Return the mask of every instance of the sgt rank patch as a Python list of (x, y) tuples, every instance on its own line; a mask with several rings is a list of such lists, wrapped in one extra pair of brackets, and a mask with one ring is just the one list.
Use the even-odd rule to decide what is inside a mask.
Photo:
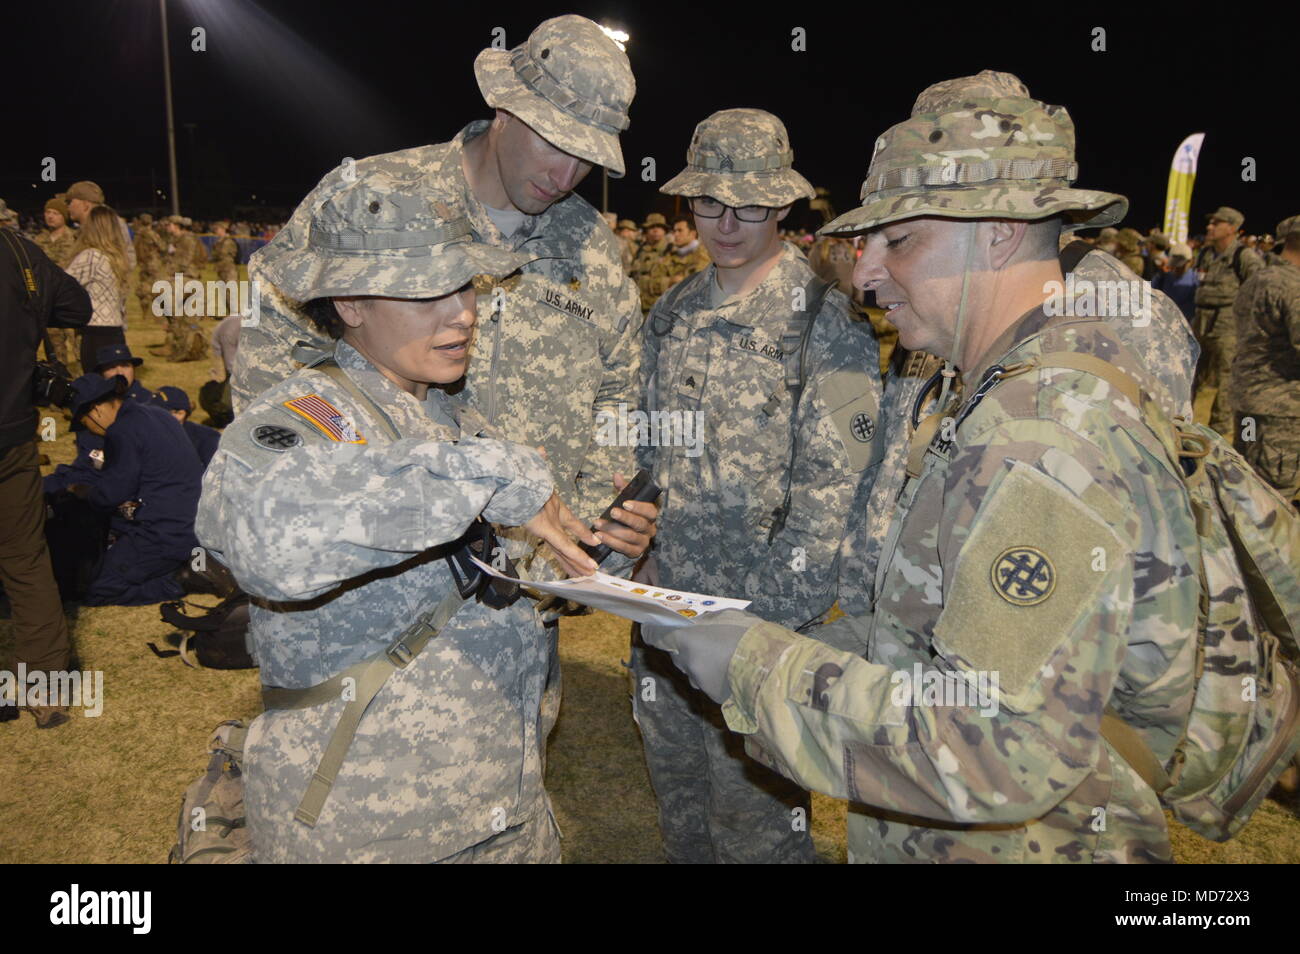
[(315, 393), (283, 402), (283, 406), (288, 408), (308, 421), (327, 437), (336, 442), (356, 444), (366, 444), (366, 440), (356, 429), (352, 421), (328, 401)]

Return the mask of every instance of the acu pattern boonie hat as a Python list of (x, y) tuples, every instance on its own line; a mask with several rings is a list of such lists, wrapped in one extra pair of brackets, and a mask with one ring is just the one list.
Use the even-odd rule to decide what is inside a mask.
[(810, 183), (793, 169), (793, 152), (785, 126), (779, 118), (763, 109), (736, 108), (716, 112), (698, 124), (687, 152), (687, 168), (660, 189), (662, 193), (692, 197), (709, 196), (729, 206), (757, 205), (776, 208), (785, 206), (800, 198), (813, 198), (816, 193)]
[(1073, 123), (1064, 107), (1045, 104), (1031, 98), (1025, 85), (1011, 73), (988, 71), (935, 84), (920, 94), (909, 119), (892, 127), (878, 138), (860, 197), (862, 205), (830, 222), (821, 232), (852, 234), (917, 216), (1035, 220), (1063, 214), (1065, 230), (1113, 225), (1122, 220), (1128, 205), (1126, 197), (1112, 193), (1072, 188), (1078, 173)]
[(1282, 220), (1278, 225), (1276, 231), (1276, 240), (1280, 242), (1284, 241), (1291, 236), (1300, 237), (1300, 215), (1295, 215)]
[(305, 237), (288, 228), (255, 254), (275, 285), (289, 297), (302, 301), (335, 296), (379, 296), (410, 299), (437, 297), (455, 292), (479, 275), (505, 276), (531, 261), (529, 257), (474, 241), (469, 220), (453, 195), (435, 188), (428, 176), (397, 175), (378, 171), (359, 176), (354, 168), (341, 166), (329, 174), (315, 192), (317, 199)]
[(594, 22), (578, 15), (566, 15), (542, 22), (523, 44), (510, 51), (487, 49), (478, 54), (473, 68), (486, 104), (512, 113), (557, 148), (622, 175), (625, 169), (618, 135), (629, 126), (628, 110), (635, 93), (635, 83), (628, 58), (615, 42)]

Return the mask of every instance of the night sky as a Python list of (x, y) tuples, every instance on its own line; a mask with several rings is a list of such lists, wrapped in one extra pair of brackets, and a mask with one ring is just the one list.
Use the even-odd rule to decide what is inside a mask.
[[(874, 137), (906, 116), (917, 94), (929, 83), (990, 68), (1016, 72), (1039, 100), (1067, 105), (1077, 127), (1081, 186), (1121, 192), (1132, 200), (1128, 223), (1143, 230), (1161, 221), (1170, 157), (1186, 134), (1206, 132), (1193, 199), (1193, 230), (1221, 203), (1243, 211), (1248, 232), (1271, 231), (1281, 218), (1299, 212), (1294, 123), (1293, 18), (1279, 18), (1261, 4), (1217, 12), (1203, 27), (1190, 12), (1140, 18), (1129, 3), (1108, 14), (1093, 4), (1039, 4), (993, 19), (976, 17), (981, 4), (958, 16), (918, 4), (788, 5), (786, 14), (750, 13), (744, 3), (685, 2), (544, 4), (197, 0), (167, 0), (183, 212), (199, 217), (267, 217), (294, 204), (340, 160), (449, 139), (469, 120), (489, 115), (472, 75), (473, 58), (502, 26), (512, 48), (546, 17), (573, 11), (625, 29), (638, 89), (622, 144), (630, 175), (610, 183), (611, 209), (631, 218), (673, 207), (656, 189), (684, 166), (685, 147), (695, 123), (717, 109), (740, 106), (766, 108), (784, 119), (793, 140), (796, 170), (830, 191), (837, 212), (854, 205)], [(9, 19), (5, 45), (16, 59), (0, 166), (0, 196), (24, 213), (37, 213), (46, 198), (80, 178), (98, 181), (119, 211), (166, 210), (154, 190), (168, 191), (160, 22), (157, 0), (46, 0)], [(599, 205), (601, 177), (596, 170), (578, 190)], [(659, 182), (640, 182), (640, 159), (655, 156)], [(791, 29), (807, 30), (807, 52), (791, 51)], [(56, 159), (57, 183), (40, 181), (41, 162)], [(191, 29), (206, 29), (206, 52), (191, 51)], [(1256, 182), (1242, 182), (1242, 158), (1256, 159)], [(1092, 51), (1094, 27), (1106, 29), (1106, 52)], [(819, 221), (800, 204), (795, 217)]]

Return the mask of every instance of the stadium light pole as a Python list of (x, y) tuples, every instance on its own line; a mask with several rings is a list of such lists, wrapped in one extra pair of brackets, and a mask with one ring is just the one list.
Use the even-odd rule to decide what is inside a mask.
[(165, 91), (166, 121), (170, 179), (170, 195), (172, 214), (180, 215), (179, 190), (175, 144), (175, 135), (167, 23), (166, 0), (158, 0), (161, 16), (163, 67)]

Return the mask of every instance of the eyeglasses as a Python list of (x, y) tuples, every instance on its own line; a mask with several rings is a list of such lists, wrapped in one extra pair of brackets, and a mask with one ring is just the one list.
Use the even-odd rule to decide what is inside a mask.
[(758, 223), (766, 221), (774, 210), (770, 207), (751, 205), (738, 207), (728, 206), (711, 197), (697, 197), (690, 200), (691, 211), (699, 218), (714, 219), (721, 218), (729, 207), (733, 211), (737, 220), (749, 223)]

